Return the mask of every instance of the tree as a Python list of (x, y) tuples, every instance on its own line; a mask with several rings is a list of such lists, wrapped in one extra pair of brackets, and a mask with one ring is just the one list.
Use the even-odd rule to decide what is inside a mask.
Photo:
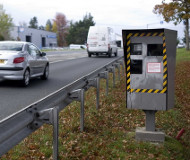
[(45, 30), (48, 31), (52, 31), (52, 24), (49, 18), (46, 23), (46, 25)]
[(10, 37), (10, 31), (11, 27), (13, 27), (12, 19), (10, 15), (6, 14), (4, 8), (3, 10), (3, 5), (0, 4), (0, 40), (2, 40), (9, 39)]
[(41, 25), (37, 28), (40, 30), (45, 30), (45, 27), (42, 25)]
[(84, 16), (83, 20), (79, 20), (81, 21), (75, 23), (71, 22), (70, 25), (69, 32), (66, 38), (68, 44), (73, 44), (71, 43), (78, 44), (85, 44), (86, 42), (88, 31), (90, 26), (94, 26), (95, 25), (95, 21), (94, 23), (93, 18), (90, 13)]
[(56, 23), (57, 33), (58, 46), (61, 46), (62, 47), (66, 45), (65, 37), (67, 33), (67, 23), (66, 16), (62, 13), (57, 13), (54, 21)]
[(52, 32), (53, 32), (57, 33), (57, 28), (56, 21), (53, 21)]
[(38, 28), (38, 22), (37, 17), (34, 16), (30, 21), (29, 24), (29, 28), (39, 29)]
[(166, 22), (174, 21), (175, 26), (176, 25), (182, 22), (184, 23), (186, 32), (185, 38), (186, 36), (186, 49), (189, 50), (189, 28), (190, 10), (190, 0), (172, 0), (172, 2), (166, 3), (165, 0), (163, 0), (161, 5), (155, 5), (153, 12), (156, 14), (161, 14)]

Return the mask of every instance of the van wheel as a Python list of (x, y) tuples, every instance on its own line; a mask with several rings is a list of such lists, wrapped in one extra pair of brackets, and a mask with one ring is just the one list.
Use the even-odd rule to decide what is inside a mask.
[(91, 57), (91, 53), (88, 53), (88, 57)]
[(114, 53), (116, 58), (118, 55), (118, 51), (117, 51)]
[(109, 50), (108, 53), (108, 57), (110, 58), (112, 54), (112, 50)]
[(21, 80), (21, 85), (25, 87), (29, 85), (30, 79), (30, 73), (28, 69), (27, 68), (25, 72), (24, 73), (22, 82)]

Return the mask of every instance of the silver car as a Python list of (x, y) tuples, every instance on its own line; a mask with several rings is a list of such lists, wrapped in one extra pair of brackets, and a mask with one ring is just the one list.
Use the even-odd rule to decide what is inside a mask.
[(12, 41), (1, 41), (0, 44), (0, 80), (20, 80), (21, 84), (24, 86), (28, 86), (31, 78), (36, 77), (40, 77), (45, 80), (48, 79), (49, 71), (49, 62), (46, 56), (46, 53), (42, 52), (33, 44), (28, 42)]

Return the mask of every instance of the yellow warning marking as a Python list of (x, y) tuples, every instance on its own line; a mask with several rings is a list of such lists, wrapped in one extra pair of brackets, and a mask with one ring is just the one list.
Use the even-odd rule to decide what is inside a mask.
[(128, 85), (127, 88), (128, 91), (130, 89), (130, 85)]
[(128, 40), (132, 35), (132, 33), (129, 33), (127, 37)]
[(159, 36), (163, 36), (164, 33), (163, 32), (159, 34)]
[(145, 34), (146, 33), (141, 33), (140, 37), (144, 36)]
[(131, 64), (130, 63), (130, 58), (127, 62), (127, 65)]
[(142, 92), (142, 93), (146, 92), (147, 89), (143, 89)]
[(127, 45), (128, 47), (130, 43), (130, 39), (127, 43)]
[(166, 89), (167, 90), (166, 86), (161, 92), (161, 93), (165, 93)]
[(166, 73), (163, 77), (163, 79), (166, 79), (167, 78), (167, 74)]
[(134, 37), (138, 36), (139, 33), (136, 33), (134, 36)]
[(127, 84), (130, 83), (130, 77), (127, 81)]
[(127, 52), (131, 51), (130, 50), (130, 45), (127, 49)]
[(163, 58), (164, 61), (167, 57), (166, 54)]
[(150, 36), (152, 34), (150, 33), (149, 33), (145, 36)]
[(151, 89), (147, 92), (150, 93), (154, 90), (152, 89)]
[(167, 70), (167, 67), (164, 68), (164, 74)]
[(158, 93), (159, 90), (158, 89), (154, 91), (154, 93)]
[[(151, 36), (163, 36), (163, 61), (166, 61), (164, 62), (163, 63), (164, 67), (163, 72), (165, 73), (163, 77), (163, 79), (164, 81), (167, 77), (167, 72), (166, 74), (167, 69), (166, 64), (167, 66), (167, 61), (166, 48), (165, 48), (166, 46), (164, 32), (160, 33), (154, 32), (155, 33), (148, 32), (150, 33), (145, 34), (147, 33), (129, 33), (127, 36), (128, 41), (127, 42), (127, 47), (128, 45), (127, 52), (128, 52), (127, 57), (128, 61), (127, 62), (127, 67), (128, 65), (127, 70), (128, 71), (127, 78), (128, 78), (127, 82), (128, 86), (127, 84), (127, 90), (130, 90), (131, 93), (135, 91), (137, 93), (141, 92), (142, 93), (165, 93), (167, 91), (167, 87), (166, 86), (163, 90), (155, 89), (157, 90), (151, 89), (130, 89), (130, 58), (129, 60), (130, 56), (130, 44), (131, 42), (129, 38), (132, 36), (134, 37), (141, 36), (139, 37), (148, 36), (146, 37)], [(163, 87), (167, 85), (167, 80), (163, 82)]]
[(167, 65), (167, 61), (165, 61), (163, 65), (166, 66)]
[(152, 35), (152, 36), (156, 36), (157, 34), (157, 32)]
[(164, 87), (167, 83), (167, 79), (166, 81), (164, 81), (163, 85)]
[(130, 64), (127, 68), (127, 71), (131, 70), (130, 69)]

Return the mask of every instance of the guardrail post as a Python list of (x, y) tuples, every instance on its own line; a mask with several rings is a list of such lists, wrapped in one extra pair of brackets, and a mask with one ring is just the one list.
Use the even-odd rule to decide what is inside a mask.
[(98, 77), (99, 76), (101, 78), (106, 79), (106, 96), (108, 96), (108, 79), (109, 81), (108, 77), (109, 79), (108, 75), (108, 71), (103, 72), (99, 73)]
[(115, 87), (115, 67), (113, 66), (109, 67), (108, 68), (108, 72), (114, 73), (113, 74), (113, 87)]
[(88, 86), (91, 86), (96, 88), (96, 109), (99, 109), (99, 98), (100, 84), (100, 79), (98, 76), (97, 78), (88, 80)]
[(118, 77), (120, 81), (120, 63), (114, 63), (114, 65), (118, 70)]
[(80, 118), (80, 131), (83, 132), (84, 130), (84, 89), (77, 89), (79, 90), (75, 90), (69, 93), (69, 97), (74, 100), (77, 101), (79, 101), (81, 103)]
[(119, 65), (122, 65), (122, 73), (124, 77), (124, 61), (122, 60), (117, 61), (121, 64)]
[(59, 154), (58, 145), (58, 140), (59, 126), (58, 113), (59, 107), (55, 107), (53, 108), (47, 109), (40, 111), (36, 113), (37, 115), (38, 120), (42, 121), (42, 122), (53, 125), (53, 159), (56, 160), (58, 159), (58, 152)]

